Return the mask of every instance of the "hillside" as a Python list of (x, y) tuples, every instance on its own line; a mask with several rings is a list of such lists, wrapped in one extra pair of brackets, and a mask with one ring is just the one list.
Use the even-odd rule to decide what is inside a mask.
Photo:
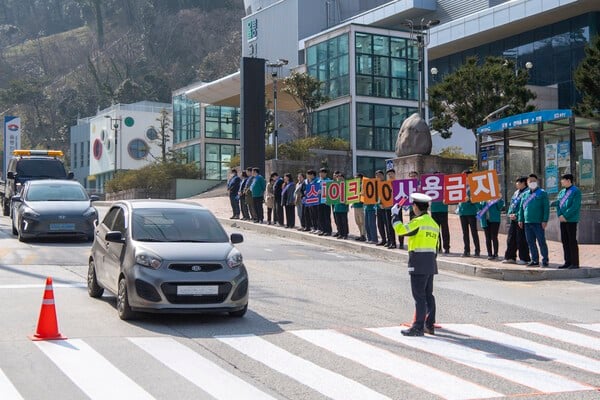
[(77, 118), (91, 115), (113, 103), (127, 103), (143, 100), (171, 102), (171, 91), (199, 80), (211, 80), (235, 71), (238, 67), (241, 42), (240, 21), (244, 14), (243, 0), (4, 0), (0, 4), (0, 115), (18, 115), (22, 117), (23, 144), (27, 146), (67, 149), (69, 127), (76, 123)]

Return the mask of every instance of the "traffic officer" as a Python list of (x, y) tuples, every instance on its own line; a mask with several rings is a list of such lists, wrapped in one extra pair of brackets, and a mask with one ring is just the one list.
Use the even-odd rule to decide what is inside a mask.
[(394, 230), (399, 235), (408, 236), (408, 250), (409, 254), (408, 269), (411, 280), (411, 288), (416, 308), (414, 324), (408, 329), (400, 331), (404, 336), (422, 336), (426, 333), (434, 335), (434, 329), (436, 308), (433, 293), (433, 276), (438, 273), (436, 258), (439, 234), (439, 226), (427, 212), (429, 204), (432, 200), (430, 196), (420, 193), (411, 193), (410, 198), (415, 218), (403, 225), (398, 215), (401, 209), (396, 203), (392, 209)]

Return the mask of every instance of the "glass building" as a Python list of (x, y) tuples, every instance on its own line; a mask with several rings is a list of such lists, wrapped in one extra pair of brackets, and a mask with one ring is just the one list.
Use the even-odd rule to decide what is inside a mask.
[(349, 24), (320, 37), (307, 40), (305, 49), (307, 73), (323, 82), (322, 91), (329, 98), (329, 102), (313, 113), (312, 134), (340, 138), (350, 142), (356, 171), (372, 176), (377, 169), (385, 169), (385, 159), (395, 158), (395, 145), (400, 126), (408, 116), (417, 111), (418, 89), (418, 62), (415, 42), (408, 33)]
[(186, 157), (184, 162), (196, 164), (202, 171), (205, 179), (214, 180), (224, 180), (228, 179), (229, 162), (233, 156), (239, 153), (240, 139), (240, 131), (239, 108), (231, 107), (205, 105), (190, 99), (182, 93), (173, 96), (173, 134), (174, 140), (173, 149)]

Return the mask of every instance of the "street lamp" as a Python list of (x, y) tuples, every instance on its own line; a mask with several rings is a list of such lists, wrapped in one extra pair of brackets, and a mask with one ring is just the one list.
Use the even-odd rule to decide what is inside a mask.
[(427, 23), (423, 17), (418, 24), (408, 18), (402, 25), (407, 26), (410, 30), (410, 35), (411, 39), (416, 40), (418, 55), (418, 112), (422, 119), (423, 117), (423, 106), (424, 78), (424, 62), (426, 55), (424, 51), (429, 43), (429, 29), (434, 26), (438, 25), (441, 21), (437, 20), (429, 20)]
[(105, 118), (110, 119), (110, 122), (112, 126), (114, 133), (114, 149), (115, 153), (114, 168), (115, 177), (118, 169), (117, 164), (118, 149), (117, 145), (118, 141), (118, 130), (120, 126), (122, 121), (120, 117), (116, 118), (112, 118), (111, 116), (105, 114)]
[(288, 64), (288, 60), (283, 59), (279, 59), (273, 62), (267, 62), (266, 65), (267, 67), (271, 68), (271, 76), (273, 80), (273, 84), (274, 118), (274, 129), (273, 133), (274, 141), (275, 156), (275, 160), (278, 160), (278, 128), (277, 101), (277, 84), (278, 76), (281, 71), (281, 67)]
[[(504, 63), (505, 67), (509, 65), (508, 58), (510, 58), (514, 59), (514, 62), (515, 76), (518, 76), (519, 66), (518, 60), (519, 56), (516, 50), (508, 50), (503, 52), (503, 57), (505, 57)], [(533, 64), (531, 61), (527, 61), (524, 65), (527, 71), (531, 70), (533, 68)]]

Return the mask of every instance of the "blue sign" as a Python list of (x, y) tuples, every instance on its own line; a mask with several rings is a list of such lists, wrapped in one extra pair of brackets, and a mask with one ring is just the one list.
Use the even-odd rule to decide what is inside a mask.
[(530, 112), (512, 116), (495, 121), (480, 127), (476, 130), (478, 135), (503, 131), (505, 129), (517, 128), (518, 127), (561, 119), (571, 118), (572, 114), (572, 111), (568, 109), (556, 109), (554, 110), (545, 110)]

